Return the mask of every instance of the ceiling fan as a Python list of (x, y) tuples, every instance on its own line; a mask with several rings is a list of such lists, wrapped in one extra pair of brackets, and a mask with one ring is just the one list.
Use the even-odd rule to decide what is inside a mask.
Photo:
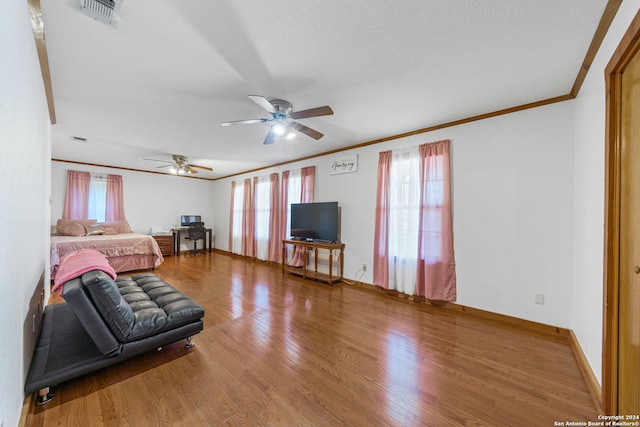
[(188, 162), (188, 157), (181, 155), (172, 155), (173, 161), (155, 159), (145, 158), (144, 160), (163, 162), (168, 163), (167, 165), (161, 165), (156, 168), (170, 168), (169, 172), (173, 174), (189, 174), (198, 173), (197, 169), (212, 171), (213, 169), (209, 167), (192, 164)]
[(278, 139), (290, 135), (294, 135), (293, 130), (302, 133), (314, 139), (318, 140), (325, 135), (294, 120), (327, 115), (333, 115), (333, 110), (328, 106), (318, 107), (294, 112), (291, 103), (285, 100), (279, 99), (273, 99), (269, 101), (265, 97), (257, 95), (249, 95), (249, 98), (271, 114), (271, 118), (266, 118), (242, 120), (236, 121), (222, 122), (221, 126), (228, 126), (242, 124), (250, 124), (272, 122), (270, 130), (262, 144), (271, 144)]

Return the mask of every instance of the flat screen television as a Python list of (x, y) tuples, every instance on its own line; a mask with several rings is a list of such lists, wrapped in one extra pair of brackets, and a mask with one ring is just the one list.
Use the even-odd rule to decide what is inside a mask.
[(199, 215), (182, 215), (181, 218), (181, 226), (185, 227), (189, 226), (192, 222), (201, 222), (201, 216)]
[(308, 239), (332, 242), (338, 242), (339, 226), (339, 211), (338, 202), (317, 202), (313, 203), (307, 203), (291, 204), (291, 220), (290, 224), (291, 232), (291, 237), (295, 239)]

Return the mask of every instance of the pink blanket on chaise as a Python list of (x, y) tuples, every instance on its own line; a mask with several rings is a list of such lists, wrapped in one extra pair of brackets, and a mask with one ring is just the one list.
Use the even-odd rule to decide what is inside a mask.
[(83, 249), (71, 253), (62, 257), (54, 280), (54, 285), (52, 291), (62, 295), (63, 286), (66, 281), (76, 278), (89, 271), (94, 270), (100, 270), (108, 274), (115, 280), (117, 276), (115, 271), (108, 262), (107, 258), (101, 253), (93, 249)]

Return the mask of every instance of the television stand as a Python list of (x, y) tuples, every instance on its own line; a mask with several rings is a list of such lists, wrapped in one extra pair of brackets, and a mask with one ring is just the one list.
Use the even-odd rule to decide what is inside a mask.
[[(343, 280), (344, 256), (345, 243), (332, 243), (317, 241), (295, 240), (282, 240), (282, 268), (283, 274), (287, 272), (301, 276), (304, 278), (326, 282), (330, 285)], [(294, 251), (302, 251), (303, 265), (298, 267), (287, 264), (287, 245), (292, 245)], [(318, 250), (329, 250), (329, 256), (328, 273), (323, 273), (318, 271)], [(333, 275), (333, 250), (339, 250), (338, 263), (338, 275)], [(313, 270), (308, 268), (308, 255), (309, 251), (313, 251)]]

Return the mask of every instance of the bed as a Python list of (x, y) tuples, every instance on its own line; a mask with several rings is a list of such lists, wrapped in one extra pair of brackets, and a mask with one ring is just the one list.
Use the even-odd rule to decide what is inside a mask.
[(54, 279), (61, 258), (70, 253), (82, 249), (94, 249), (105, 255), (116, 272), (122, 272), (157, 268), (164, 261), (161, 251), (155, 239), (149, 235), (133, 233), (124, 233), (112, 235), (66, 236), (51, 235), (51, 247), (50, 260), (51, 278)]

